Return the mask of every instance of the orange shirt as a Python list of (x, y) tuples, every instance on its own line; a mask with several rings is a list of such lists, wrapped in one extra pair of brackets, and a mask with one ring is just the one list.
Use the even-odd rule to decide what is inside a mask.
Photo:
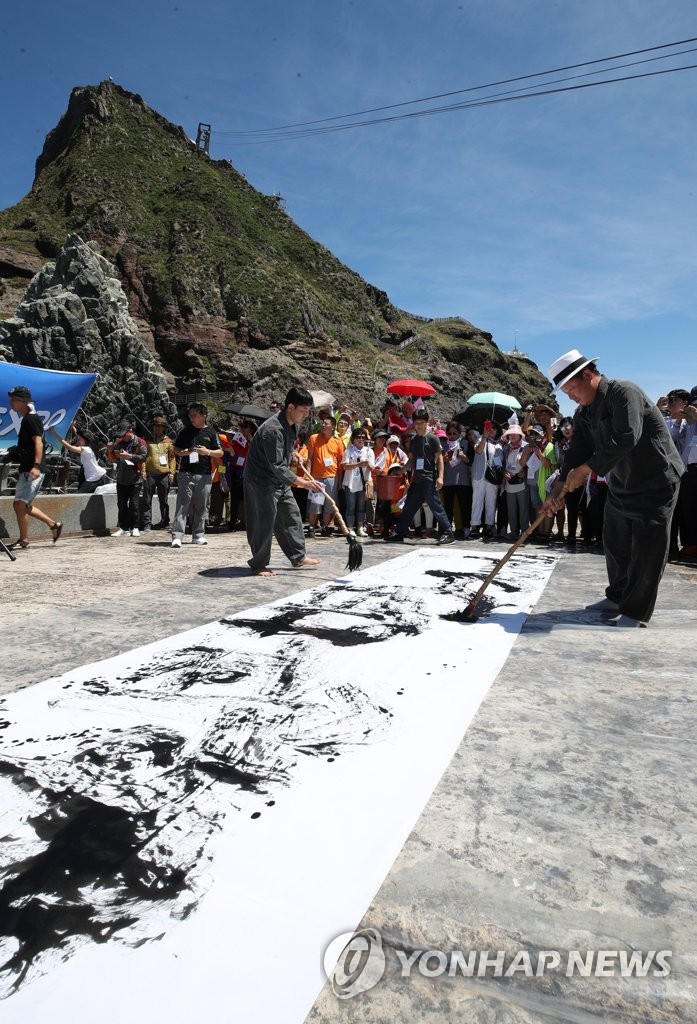
[(337, 475), (345, 450), (342, 441), (336, 436), (325, 439), (321, 433), (310, 436), (308, 443), (308, 451), (310, 459), (310, 473), (315, 479), (331, 478)]
[[(302, 444), (298, 449), (295, 449), (295, 452), (306, 464), (308, 456), (308, 447)], [(299, 467), (295, 464), (291, 463), (289, 467), (291, 471), (296, 474), (296, 476), (304, 476), (304, 474), (299, 473)], [(290, 485), (293, 487), (301, 487), (297, 482)]]

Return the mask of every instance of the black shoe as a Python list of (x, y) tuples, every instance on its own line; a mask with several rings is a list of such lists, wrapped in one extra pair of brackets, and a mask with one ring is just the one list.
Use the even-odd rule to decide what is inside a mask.
[(309, 526), (307, 527), (306, 536), (309, 538), (314, 538), (316, 534), (316, 528), (313, 526)]
[(443, 545), (453, 543), (455, 539), (454, 533), (450, 532), (441, 534), (437, 541), (438, 545)]
[(386, 542), (391, 543), (404, 543), (404, 537), (396, 533), (385, 538)]
[(30, 547), (29, 541), (27, 540), (18, 539), (18, 540), (6, 545), (8, 551), (20, 550), (27, 549)]
[(471, 527), (469, 535), (467, 539), (472, 541), (481, 539), (481, 532), (480, 527)]

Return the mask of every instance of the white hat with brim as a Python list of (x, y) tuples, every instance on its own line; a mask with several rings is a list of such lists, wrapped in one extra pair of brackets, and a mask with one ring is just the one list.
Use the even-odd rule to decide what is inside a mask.
[(503, 433), (502, 437), (504, 438), (512, 436), (517, 436), (524, 437), (524, 433), (519, 424), (513, 424)]
[(577, 350), (573, 349), (566, 353), (553, 362), (549, 368), (548, 373), (548, 377), (553, 381), (553, 390), (557, 390), (565, 384), (573, 377), (580, 372), (587, 366), (600, 357), (596, 356), (587, 358)]

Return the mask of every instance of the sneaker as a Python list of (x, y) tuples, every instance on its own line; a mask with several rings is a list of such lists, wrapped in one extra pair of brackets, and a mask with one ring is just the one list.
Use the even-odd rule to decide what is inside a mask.
[(206, 545), (208, 540), (204, 537), (196, 537), (192, 539), (192, 544), (199, 545)]
[(128, 532), (121, 528), (116, 529), (111, 535), (113, 537), (121, 537), (127, 534), (127, 533)]
[(140, 530), (137, 528), (133, 528), (130, 532), (131, 536), (134, 537), (139, 537), (140, 535)]
[(356, 529), (356, 535), (359, 537), (367, 537), (368, 535), (366, 531), (363, 527), (364, 526), (358, 526)]
[(150, 532), (152, 531), (152, 527), (150, 524), (143, 526), (143, 532)]
[(174, 537), (171, 543), (171, 547), (174, 548), (181, 548), (182, 546), (182, 542), (180, 538), (178, 538)]
[(441, 534), (437, 541), (438, 545), (443, 545), (453, 543), (455, 540), (454, 534), (451, 532)]
[(390, 536), (385, 537), (385, 541), (389, 543), (404, 543), (404, 537), (396, 533)]

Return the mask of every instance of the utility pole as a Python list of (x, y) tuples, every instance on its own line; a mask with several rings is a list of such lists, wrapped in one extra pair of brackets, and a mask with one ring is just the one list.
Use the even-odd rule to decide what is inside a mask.
[(209, 156), (211, 124), (199, 123), (197, 132), (196, 143), (196, 147), (197, 151), (202, 152)]

